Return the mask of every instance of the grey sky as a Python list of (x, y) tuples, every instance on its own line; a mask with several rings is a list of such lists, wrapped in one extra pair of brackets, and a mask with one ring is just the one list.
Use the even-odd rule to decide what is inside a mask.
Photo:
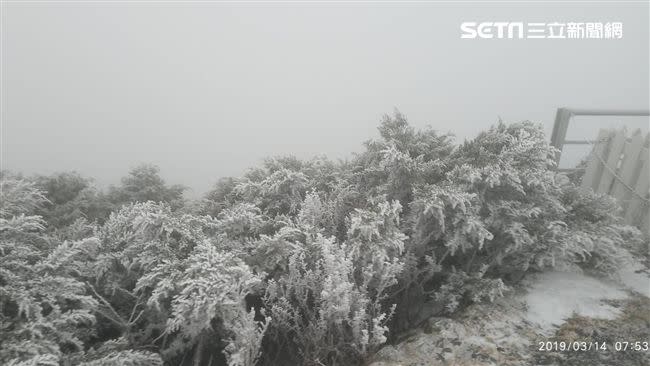
[[(220, 176), (239, 175), (268, 155), (293, 154), (304, 159), (321, 153), (338, 159), (361, 149), (361, 143), (374, 135), (380, 116), (398, 107), (415, 126), (430, 125), (442, 131), (453, 131), (460, 141), (493, 124), (500, 117), (509, 122), (527, 119), (542, 122), (550, 133), (556, 107), (607, 108), (649, 108), (649, 26), (648, 3), (610, 3), (584, 4), (393, 4), (230, 4), (186, 3), (80, 4), (6, 3), (2, 5), (3, 115), (2, 143), (3, 167), (29, 174), (73, 170), (96, 178), (100, 184), (116, 183), (135, 163), (148, 162), (159, 164), (168, 182), (187, 184), (197, 194), (209, 188)], [(460, 40), (459, 24), (464, 21), (624, 22), (623, 40)], [(582, 121), (576, 133), (588, 139), (595, 133)], [(647, 128), (648, 120), (636, 120), (634, 125)]]

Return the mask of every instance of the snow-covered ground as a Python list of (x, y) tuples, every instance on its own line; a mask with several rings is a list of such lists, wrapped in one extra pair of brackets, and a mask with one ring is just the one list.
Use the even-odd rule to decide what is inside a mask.
[(604, 300), (614, 300), (623, 299), (628, 296), (619, 283), (593, 278), (577, 272), (547, 272), (535, 276), (530, 282), (530, 288), (524, 298), (528, 308), (525, 314), (526, 319), (549, 331), (560, 325), (573, 314), (590, 317), (611, 319), (617, 316), (620, 310), (608, 304)]
[(650, 277), (646, 271), (641, 270), (645, 267), (639, 263), (633, 263), (619, 272), (618, 276), (619, 280), (608, 280), (589, 276), (577, 271), (573, 272), (562, 272), (556, 271), (539, 274), (528, 280), (528, 293), (523, 297), (528, 307), (525, 318), (539, 325), (544, 329), (549, 330), (562, 323), (573, 314), (589, 317), (610, 319), (616, 317), (621, 310), (608, 304), (605, 300), (618, 300), (627, 298), (631, 290), (650, 298)]
[(379, 351), (370, 366), (422, 365), (529, 365), (532, 360), (531, 346), (540, 339), (546, 339), (557, 327), (574, 314), (596, 318), (615, 318), (621, 311), (606, 300), (621, 300), (630, 296), (630, 289), (650, 298), (650, 278), (646, 272), (641, 272), (642, 265), (632, 265), (619, 274), (620, 281), (597, 278), (578, 272), (547, 272), (532, 276), (524, 282), (524, 290), (515, 291), (491, 304), (474, 304), (454, 318), (432, 317), (421, 330), (397, 345), (389, 345)]

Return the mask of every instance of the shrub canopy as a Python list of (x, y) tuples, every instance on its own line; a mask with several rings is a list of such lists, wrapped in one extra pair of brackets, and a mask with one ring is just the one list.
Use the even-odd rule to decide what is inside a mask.
[(240, 178), (223, 178), (199, 203), (182, 200), (182, 186), (167, 186), (153, 165), (139, 166), (106, 194), (92, 187), (92, 181), (72, 173), (27, 179), (3, 172), (0, 206), (0, 363), (12, 365), (188, 364), (201, 365), (323, 365), (358, 364), (396, 333), (414, 327), (430, 315), (455, 312), (472, 302), (491, 301), (515, 285), (527, 273), (554, 267), (576, 267), (610, 275), (627, 260), (629, 246), (642, 240), (638, 230), (622, 225), (613, 199), (580, 190), (553, 169), (554, 149), (548, 144), (540, 126), (530, 122), (498, 125), (457, 146), (451, 136), (411, 127), (403, 115), (386, 116), (379, 128), (380, 138), (366, 142), (364, 151), (349, 160), (336, 162), (320, 157), (305, 161), (290, 157), (269, 158)]

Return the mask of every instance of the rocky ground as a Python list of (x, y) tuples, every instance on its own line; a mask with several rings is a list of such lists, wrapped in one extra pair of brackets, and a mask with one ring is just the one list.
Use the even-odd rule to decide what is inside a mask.
[[(618, 341), (633, 341), (650, 342), (650, 276), (636, 265), (622, 273), (618, 282), (591, 277), (577, 272), (551, 272), (534, 276), (521, 286), (493, 303), (472, 305), (454, 317), (432, 317), (420, 328), (405, 336), (399, 344), (385, 346), (369, 361), (369, 366), (388, 366), (471, 365), (476, 366), (499, 365), (509, 366), (522, 365), (619, 365), (634, 366), (650, 365), (650, 351), (638, 350), (616, 351), (613, 344)], [(586, 352), (582, 351), (539, 351), (539, 342), (607, 342), (609, 349)]]

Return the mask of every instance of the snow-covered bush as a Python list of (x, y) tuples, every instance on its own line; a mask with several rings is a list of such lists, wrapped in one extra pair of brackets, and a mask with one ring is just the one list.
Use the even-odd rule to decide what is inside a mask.
[(636, 250), (644, 243), (638, 230), (622, 224), (613, 198), (584, 191), (554, 169), (554, 151), (539, 125), (527, 122), (506, 125), (501, 123), (456, 147), (449, 135), (412, 128), (403, 115), (386, 116), (379, 129), (379, 138), (366, 142), (364, 151), (347, 161), (331, 161), (323, 157), (303, 161), (293, 157), (271, 158), (242, 177), (222, 179), (200, 202), (185, 202), (182, 186), (166, 186), (155, 166), (139, 166), (106, 194), (90, 186), (90, 181), (73, 173), (36, 178), (34, 182), (1, 172), (0, 182), (0, 364), (139, 365), (177, 364), (246, 366), (259, 365), (356, 365), (393, 335), (416, 325), (431, 315), (462, 310), (468, 303), (495, 300), (530, 271), (542, 271), (551, 267), (578, 267), (600, 274), (612, 274), (629, 259), (629, 250)]
[[(224, 351), (230, 366), (253, 366), (259, 355), (259, 349), (267, 320), (259, 323), (253, 319), (254, 313), (249, 313), (246, 309), (245, 297), (261, 282), (261, 278), (253, 274), (245, 263), (231, 254), (220, 252), (209, 240), (198, 244), (182, 266), (176, 266), (176, 273), (170, 273), (166, 265), (159, 266), (160, 271), (155, 269), (140, 281), (139, 288), (146, 282), (148, 286), (157, 279), (162, 278), (162, 282), (154, 285), (153, 296), (149, 299), (148, 304), (160, 308), (165, 297), (171, 297), (171, 316), (167, 322), (166, 333), (175, 338), (166, 351), (174, 355), (195, 346), (194, 357), (195, 363), (199, 364), (204, 354), (214, 357), (210, 350), (229, 337), (228, 344)], [(172, 282), (168, 278), (177, 280)]]
[(102, 311), (99, 301), (88, 293), (86, 284), (80, 274), (88, 270), (88, 263), (100, 242), (94, 238), (60, 242), (45, 235), (46, 223), (40, 216), (32, 215), (44, 201), (44, 196), (34, 185), (24, 181), (3, 178), (2, 213), (0, 220), (0, 323), (2, 327), (0, 334), (0, 363), (11, 365), (108, 364), (140, 364), (139, 360), (147, 359), (151, 365), (162, 364), (159, 355), (146, 351), (125, 351), (128, 353), (113, 353), (107, 357), (121, 362), (110, 362), (101, 355), (87, 350), (86, 346), (91, 343), (95, 334), (96, 316)]
[[(354, 260), (355, 254), (343, 245), (319, 235), (305, 244), (313, 250), (296, 250), (290, 258), (287, 273), (278, 280), (270, 280), (266, 291), (265, 302), (272, 320), (269, 326), (269, 349), (284, 353), (280, 357), (286, 358), (284, 362), (316, 365), (323, 364), (355, 363), (362, 359), (367, 353), (385, 342), (388, 331), (387, 323), (392, 313), (390, 309), (386, 311), (382, 309), (379, 296), (373, 292), (370, 282), (372, 275), (366, 272), (358, 280), (355, 271)], [(382, 281), (392, 281), (382, 277)]]
[[(97, 284), (103, 287), (97, 296), (106, 299), (115, 314), (113, 320), (132, 343), (154, 342), (164, 359), (171, 362), (191, 350), (194, 362), (200, 363), (202, 359), (221, 358), (224, 351), (229, 363), (236, 365), (252, 365), (261, 339), (257, 341), (237, 339), (237, 334), (257, 334), (259, 323), (250, 321), (244, 298), (261, 282), (261, 277), (252, 273), (247, 265), (233, 253), (224, 252), (221, 242), (238, 222), (225, 218), (221, 221), (208, 216), (195, 216), (172, 211), (167, 204), (149, 202), (129, 205), (112, 215), (97, 233), (103, 245), (94, 267), (99, 273)], [(251, 351), (240, 347), (255, 347)]]
[(68, 274), (76, 269), (75, 257), (88, 244), (84, 242), (60, 244), (51, 250), (39, 246), (44, 238), (39, 236), (44, 229), (43, 223), (37, 216), (19, 216), (8, 220), (0, 218), (0, 251), (2, 255), (0, 262), (0, 301), (2, 312), (2, 332), (0, 332), (0, 363), (26, 361), (35, 358), (49, 357), (54, 362), (61, 362), (67, 355), (84, 351), (84, 345), (95, 322), (94, 309), (98, 305), (96, 300), (86, 294), (84, 283)]
[(182, 195), (186, 188), (181, 185), (176, 185), (168, 186), (159, 174), (160, 170), (158, 166), (151, 164), (141, 164), (131, 169), (127, 175), (121, 179), (121, 185), (109, 187), (108, 195), (108, 199), (118, 207), (123, 204), (138, 202), (146, 202), (150, 201), (167, 203), (173, 208), (179, 208), (184, 204)]
[(624, 237), (635, 234), (621, 225), (615, 213), (616, 207), (614, 200), (581, 191), (561, 178), (552, 170), (555, 151), (548, 143), (539, 125), (526, 122), (507, 126), (501, 123), (462, 145), (450, 155), (444, 179), (415, 187), (410, 211), (412, 226), (410, 249), (435, 261), (441, 287), (432, 289), (435, 299), (443, 303), (448, 310), (455, 310), (459, 303), (491, 298), (505, 289), (504, 282), (516, 281), (528, 270), (542, 270), (547, 267), (578, 265), (608, 274), (625, 260)]

